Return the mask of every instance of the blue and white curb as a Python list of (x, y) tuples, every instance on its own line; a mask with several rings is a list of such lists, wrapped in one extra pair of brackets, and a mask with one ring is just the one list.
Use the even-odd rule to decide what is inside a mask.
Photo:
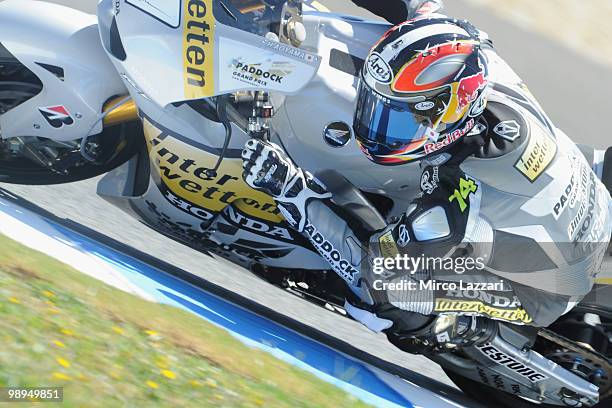
[(278, 358), (303, 369), (330, 383), (335, 385), (365, 402), (380, 407), (430, 407), (434, 408), (463, 407), (459, 404), (340, 352), (190, 284), (134, 258), (116, 251), (92, 239), (77, 233), (16, 204), (19, 198), (0, 188), (0, 233), (31, 248), (44, 253), (86, 274), (125, 291), (149, 300), (182, 308), (226, 330), (249, 346), (265, 350)]

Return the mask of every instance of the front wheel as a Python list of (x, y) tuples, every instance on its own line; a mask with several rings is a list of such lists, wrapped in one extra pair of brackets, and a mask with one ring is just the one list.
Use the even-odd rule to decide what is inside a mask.
[[(82, 140), (61, 142), (25, 135), (8, 139), (0, 139), (0, 182), (35, 185), (59, 184), (83, 180), (103, 174), (117, 167), (135, 155), (144, 144), (140, 121), (133, 121), (106, 128), (101, 134), (89, 137), (85, 149), (90, 155), (96, 157), (96, 163), (85, 160), (80, 153)], [(32, 98), (42, 91), (43, 85), (37, 77), (16, 59), (0, 43), (0, 115)]]
[(46, 185), (68, 183), (92, 178), (110, 171), (124, 163), (139, 152), (144, 142), (142, 135), (142, 127), (139, 121), (134, 121), (105, 129), (101, 134), (89, 138), (89, 142), (95, 144), (99, 150), (103, 151), (103, 159), (98, 163), (93, 163), (86, 160), (80, 155), (80, 141), (65, 143), (61, 146), (50, 140), (41, 139), (37, 140), (27, 140), (24, 144), (14, 145), (23, 141), (10, 140), (0, 141), (0, 182), (31, 185)]

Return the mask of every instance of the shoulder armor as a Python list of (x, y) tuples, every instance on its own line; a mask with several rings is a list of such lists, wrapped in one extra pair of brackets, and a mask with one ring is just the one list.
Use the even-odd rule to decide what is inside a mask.
[(428, 241), (443, 238), (449, 236), (451, 232), (449, 222), (444, 208), (440, 206), (436, 206), (421, 214), (412, 221), (412, 230), (417, 241)]
[(476, 157), (481, 158), (493, 158), (505, 155), (519, 147), (528, 135), (529, 128), (523, 115), (518, 111), (507, 105), (496, 102), (489, 102), (482, 116), (481, 121), (486, 127), (486, 133), (483, 138), (485, 143), (480, 147), (476, 153)]

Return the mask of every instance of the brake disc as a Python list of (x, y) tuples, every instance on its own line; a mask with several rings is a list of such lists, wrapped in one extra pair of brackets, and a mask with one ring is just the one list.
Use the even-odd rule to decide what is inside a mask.
[(541, 328), (538, 333), (539, 336), (571, 352), (576, 353), (583, 357), (584, 361), (587, 362), (590, 367), (601, 370), (604, 374), (598, 384), (595, 381), (594, 384), (600, 386), (600, 401), (612, 396), (612, 382), (609, 377), (612, 376), (612, 361), (600, 353), (564, 337), (546, 328)]

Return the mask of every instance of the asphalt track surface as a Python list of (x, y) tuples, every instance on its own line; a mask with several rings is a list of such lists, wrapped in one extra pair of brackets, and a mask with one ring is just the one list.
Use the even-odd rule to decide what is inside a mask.
[[(69, 219), (143, 252), (150, 253), (180, 268), (303, 323), (309, 325), (376, 356), (414, 371), (412, 381), (427, 388), (441, 390), (445, 388), (439, 382), (452, 384), (438, 366), (423, 357), (409, 355), (400, 352), (386, 342), (384, 336), (372, 334), (358, 324), (300, 300), (291, 295), (262, 282), (245, 271), (221, 259), (214, 259), (159, 235), (96, 196), (96, 179), (59, 186), (17, 186), (0, 183), (3, 188), (15, 193), (61, 218)], [(609, 69), (539, 35), (522, 31), (516, 27), (460, 0), (446, 0), (449, 15), (468, 18), (492, 37), (499, 51), (525, 80), (555, 123), (578, 142), (604, 147), (612, 143), (605, 126), (599, 124), (608, 119), (607, 112), (611, 107), (608, 101), (612, 91), (612, 77)], [(353, 6), (348, 0), (320, 1), (334, 11), (369, 17), (370, 14)], [(89, 12), (95, 12), (96, 0), (57, 0), (56, 2)]]

